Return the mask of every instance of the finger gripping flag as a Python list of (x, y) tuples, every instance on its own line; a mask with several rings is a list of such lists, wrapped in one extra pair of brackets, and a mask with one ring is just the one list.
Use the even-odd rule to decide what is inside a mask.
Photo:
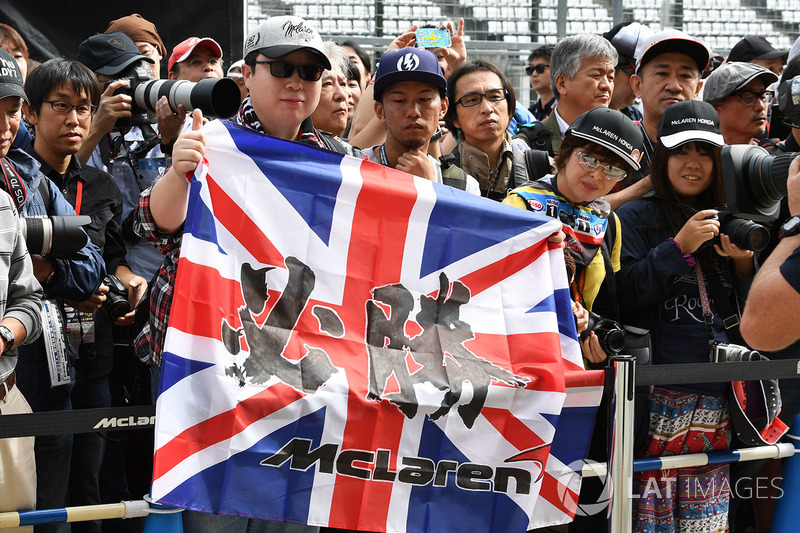
[(370, 163), (246, 130), (225, 121), (214, 121), (203, 129), (207, 141), (206, 160), (193, 177), (166, 342), (157, 417), (153, 496), (163, 503), (209, 512), (372, 531), (525, 531), (530, 526), (542, 486), (556, 482), (546, 468), (565, 394), (564, 370), (581, 368), (561, 249), (546, 239), (561, 227), (558, 222)]

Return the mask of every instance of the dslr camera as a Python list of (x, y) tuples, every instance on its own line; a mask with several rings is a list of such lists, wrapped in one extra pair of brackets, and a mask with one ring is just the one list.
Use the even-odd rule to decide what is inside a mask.
[(595, 333), (599, 340), (601, 347), (609, 356), (616, 355), (624, 351), (626, 355), (632, 355), (636, 357), (637, 364), (649, 364), (651, 352), (651, 341), (649, 331), (641, 328), (623, 325), (613, 320), (605, 318), (590, 311), (587, 329), (580, 333), (580, 341), (585, 340), (591, 332)]
[(204, 79), (197, 82), (191, 82), (184, 80), (157, 80), (153, 78), (149, 67), (137, 66), (128, 70), (120, 79), (127, 80), (129, 86), (119, 88), (114, 94), (126, 94), (132, 98), (131, 117), (119, 119), (116, 124), (117, 128), (124, 129), (134, 126), (148, 126), (157, 122), (155, 111), (157, 102), (162, 96), (166, 96), (171, 109), (176, 113), (181, 103), (188, 112), (194, 109), (200, 109), (205, 116), (224, 118), (232, 116), (238, 109), (241, 102), (241, 94), (235, 81), (230, 78)]
[(102, 283), (108, 287), (108, 291), (106, 294), (106, 300), (102, 303), (102, 307), (112, 319), (121, 317), (131, 311), (131, 307), (128, 300), (128, 289), (116, 275), (108, 275), (104, 278)]

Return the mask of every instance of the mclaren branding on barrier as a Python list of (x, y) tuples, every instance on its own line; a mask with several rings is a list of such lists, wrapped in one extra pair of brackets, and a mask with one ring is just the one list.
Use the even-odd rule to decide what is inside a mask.
[(155, 425), (155, 415), (149, 417), (145, 416), (140, 416), (136, 417), (132, 416), (124, 417), (107, 417), (102, 419), (95, 425), (93, 429), (122, 428), (142, 426), (151, 426)]
[(397, 457), (397, 469), (391, 470), (392, 452), (388, 450), (371, 451), (354, 449), (340, 450), (337, 444), (324, 444), (311, 451), (312, 440), (295, 437), (275, 454), (261, 461), (262, 466), (279, 467), (290, 460), (290, 469), (305, 471), (317, 463), (319, 473), (336, 474), (375, 481), (399, 482), (414, 485), (426, 485), (432, 482), (434, 486), (444, 487), (452, 478), (448, 474), (453, 473), (456, 486), (462, 489), (476, 491), (492, 491), (502, 493), (509, 493), (509, 480), (513, 478), (516, 494), (529, 494), (531, 487), (531, 473), (525, 469), (506, 467), (494, 468), (488, 465), (444, 460), (437, 463), (430, 459), (419, 457)]

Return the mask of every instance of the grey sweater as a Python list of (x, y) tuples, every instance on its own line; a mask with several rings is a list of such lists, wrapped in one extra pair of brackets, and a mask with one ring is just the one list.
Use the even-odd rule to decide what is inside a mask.
[[(10, 197), (6, 192), (0, 191), (0, 320), (7, 317), (12, 317), (20, 321), (25, 328), (26, 334), (23, 344), (33, 342), (41, 334), (41, 323), (40, 319), (42, 288), (33, 274), (33, 266), (25, 243), (19, 231), (19, 217)], [(0, 356), (0, 383), (4, 382), (13, 371), (17, 363), (17, 352), (15, 348)]]

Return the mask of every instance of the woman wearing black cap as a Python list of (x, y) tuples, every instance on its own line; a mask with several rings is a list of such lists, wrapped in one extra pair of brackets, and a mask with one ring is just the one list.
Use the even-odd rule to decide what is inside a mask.
[[(579, 116), (568, 130), (555, 159), (556, 173), (513, 190), (503, 202), (559, 219), (564, 223), (565, 245), (575, 263), (575, 273), (571, 286), (579, 317), (586, 314), (583, 309), (593, 310), (607, 274), (607, 263), (614, 272), (618, 271), (621, 246), (619, 221), (603, 197), (619, 182), (627, 180), (640, 166), (642, 135), (632, 121), (618, 111), (597, 107)], [(582, 342), (583, 356), (592, 363), (601, 363), (606, 357), (595, 334), (591, 333)], [(599, 303), (604, 303), (602, 315), (614, 319), (614, 297), (605, 287), (605, 295)], [(578, 326), (585, 328), (586, 316)]]
[[(729, 342), (739, 334), (724, 328), (722, 317), (732, 313), (738, 318), (737, 298), (742, 303), (754, 271), (753, 252), (739, 248), (721, 231), (715, 207), (725, 203), (719, 156), (723, 142), (718, 117), (711, 104), (690, 100), (669, 106), (658, 127), (659, 142), (653, 154), (651, 176), (656, 197), (629, 203), (618, 209), (623, 228), (622, 267), (617, 277), (619, 304), (626, 323), (647, 327), (654, 336), (654, 360), (657, 365), (709, 361), (710, 341)], [(726, 531), (730, 487), (728, 464), (643, 473), (639, 479), (633, 530), (644, 531), (657, 527), (659, 531)], [(673, 388), (656, 387), (648, 396), (649, 432), (645, 456), (652, 457), (730, 449), (731, 436), (725, 383), (712, 383)], [(708, 325), (703, 318), (708, 315), (714, 317)]]

